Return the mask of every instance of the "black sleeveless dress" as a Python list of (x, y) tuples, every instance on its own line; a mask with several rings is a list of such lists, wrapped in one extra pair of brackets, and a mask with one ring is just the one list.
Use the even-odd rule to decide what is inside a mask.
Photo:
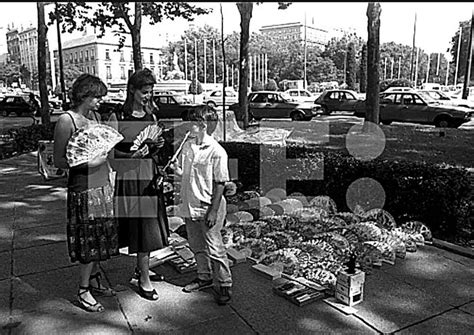
[[(129, 253), (148, 252), (160, 249), (168, 245), (169, 230), (164, 195), (161, 188), (150, 194), (148, 187), (156, 172), (156, 163), (152, 158), (130, 158), (124, 159), (116, 158), (111, 160), (112, 168), (116, 171), (115, 196), (119, 226), (119, 247), (128, 246)], [(118, 120), (118, 131), (124, 136), (124, 140), (117, 144), (115, 148), (120, 151), (129, 153), (134, 140), (143, 128), (156, 122), (152, 114), (146, 114), (141, 119), (131, 115)]]

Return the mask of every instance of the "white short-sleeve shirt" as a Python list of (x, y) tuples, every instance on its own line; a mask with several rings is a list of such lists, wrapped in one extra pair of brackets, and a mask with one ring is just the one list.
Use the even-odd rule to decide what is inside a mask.
[(181, 194), (182, 204), (181, 213), (184, 217), (199, 218), (203, 217), (212, 200), (213, 182), (229, 182), (228, 159), (228, 155), (222, 146), (211, 136), (206, 134), (201, 145), (196, 144), (194, 139), (189, 140), (184, 144), (183, 149), (178, 159), (178, 163), (183, 171), (181, 183)]

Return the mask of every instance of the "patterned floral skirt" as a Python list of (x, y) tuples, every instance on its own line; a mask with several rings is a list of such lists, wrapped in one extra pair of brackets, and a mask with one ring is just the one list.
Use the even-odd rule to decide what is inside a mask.
[(114, 207), (113, 188), (109, 184), (105, 186), (91, 189), (81, 192), (77, 192), (69, 191), (67, 198), (67, 215), (68, 219), (67, 232), (68, 249), (71, 262), (78, 262), (85, 264), (95, 261), (103, 261), (119, 254), (118, 239), (118, 225), (116, 217), (114, 215)]

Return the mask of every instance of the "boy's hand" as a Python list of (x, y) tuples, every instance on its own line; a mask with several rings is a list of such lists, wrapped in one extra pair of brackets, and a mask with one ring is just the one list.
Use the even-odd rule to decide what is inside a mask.
[(213, 210), (209, 210), (206, 214), (205, 219), (205, 221), (208, 227), (211, 228), (216, 224), (217, 218), (217, 211)]
[(237, 190), (237, 186), (234, 182), (230, 181), (225, 183), (224, 194), (224, 196), (232, 196), (236, 194)]

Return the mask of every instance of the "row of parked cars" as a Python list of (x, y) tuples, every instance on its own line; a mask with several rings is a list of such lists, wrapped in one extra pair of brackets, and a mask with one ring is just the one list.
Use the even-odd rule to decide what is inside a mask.
[[(431, 90), (417, 90), (409, 88), (392, 88), (380, 93), (379, 101), (380, 113), (380, 121), (387, 125), (393, 122), (405, 122), (434, 125), (438, 127), (458, 127), (464, 123), (469, 122), (473, 116), (474, 103), (466, 99), (452, 99), (441, 91)], [(263, 91), (251, 92), (248, 96), (248, 110), (250, 118), (258, 121), (264, 118), (289, 118), (295, 121), (306, 121), (320, 115), (329, 115), (334, 112), (344, 111), (352, 113), (358, 117), (365, 117), (367, 107), (365, 99), (361, 99), (360, 95), (354, 91), (345, 89), (332, 89), (323, 92), (313, 100), (303, 102), (290, 99), (283, 92), (269, 91)], [(215, 107), (222, 104), (222, 91), (214, 91), (204, 99), (203, 103), (193, 103), (176, 94), (158, 94), (154, 96), (154, 100), (160, 111), (159, 118), (179, 118), (187, 121), (189, 113), (194, 109), (205, 104)], [(0, 112), (7, 116), (13, 112), (19, 116), (33, 113), (27, 96), (17, 96), (6, 96), (0, 103)], [(102, 102), (99, 112), (103, 115), (104, 119), (123, 102), (111, 100)], [(236, 112), (240, 109), (237, 92), (226, 91), (226, 100), (230, 110)]]
[[(456, 100), (443, 98), (434, 99), (435, 93), (430, 91), (421, 91), (408, 88), (404, 89), (390, 89), (380, 94), (379, 106), (381, 123), (389, 125), (393, 122), (403, 122), (433, 125), (437, 127), (458, 127), (463, 124), (470, 121), (474, 114), (474, 104), (465, 98)], [(333, 89), (322, 92), (313, 102), (303, 103), (291, 102), (284, 98), (281, 93), (264, 91), (250, 93), (248, 110), (250, 116), (257, 120), (264, 118), (290, 118), (294, 120), (308, 120), (317, 115), (329, 115), (334, 112), (344, 111), (352, 113), (358, 117), (365, 117), (367, 110), (366, 100), (361, 98), (359, 94), (351, 90), (341, 89)], [(237, 103), (229, 107), (235, 111), (240, 108)]]

